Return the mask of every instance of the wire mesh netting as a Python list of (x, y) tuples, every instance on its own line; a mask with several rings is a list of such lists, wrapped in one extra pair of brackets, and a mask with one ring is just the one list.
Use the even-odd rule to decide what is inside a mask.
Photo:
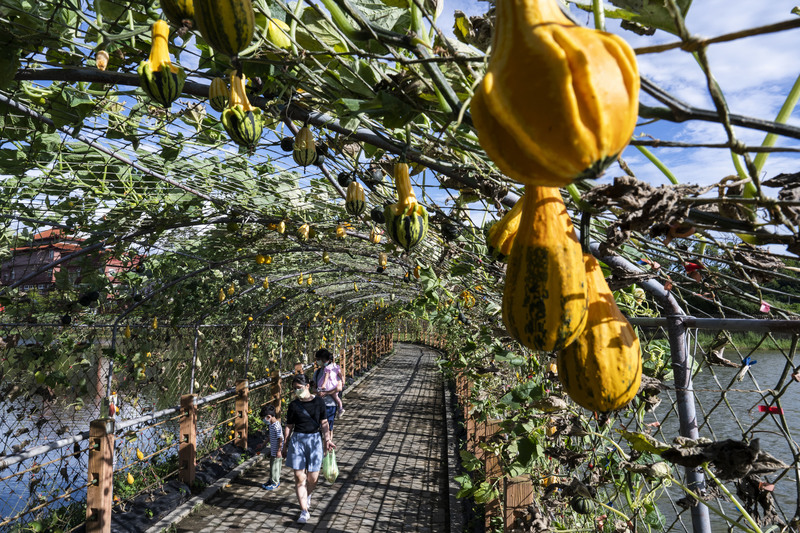
[[(515, 343), (501, 321), (506, 266), (486, 236), (526, 190), (503, 173), (484, 151), (471, 109), (487, 69), (500, 3), (449, 13), (441, 1), (375, 2), (360, 0), (253, 1), (254, 37), (238, 54), (219, 53), (197, 28), (173, 21), (166, 52), (188, 77), (174, 102), (156, 103), (136, 69), (152, 53), (153, 27), (167, 1), (87, 2), (0, 0), (0, 331), (0, 391), (4, 396), (0, 440), (4, 456), (85, 431), (90, 420), (111, 411), (125, 421), (175, 406), (182, 393), (209, 396), (312, 360), (315, 346), (347, 347), (396, 329), (399, 340), (443, 333), (473, 382), (481, 416), (507, 417), (537, 438), (517, 432), (495, 451), (508, 456), (504, 477), (525, 472), (543, 481), (537, 495), (553, 522), (568, 499), (558, 481), (580, 480), (599, 509), (588, 517), (569, 514), (573, 526), (603, 530), (691, 528), (677, 482), (697, 488), (677, 467), (674, 482), (642, 469), (661, 461), (660, 445), (637, 444), (644, 433), (674, 449), (673, 438), (688, 435), (687, 405), (697, 412), (697, 435), (719, 443), (731, 438), (755, 455), (754, 441), (782, 463), (755, 476), (744, 474), (719, 485), (703, 470), (709, 497), (745, 528), (796, 523), (800, 515), (792, 421), (796, 377), (792, 326), (740, 329), (640, 323), (645, 377), (655, 381), (624, 414), (598, 417), (569, 404), (570, 415), (554, 415), (532, 405), (560, 390), (546, 358)], [(640, 104), (632, 141), (600, 180), (578, 180), (563, 190), (569, 216), (582, 222), (581, 241), (604, 259), (608, 281), (625, 315), (647, 320), (684, 314), (701, 319), (797, 320), (800, 311), (798, 183), (797, 60), (790, 55), (799, 26), (794, 5), (787, 1), (729, 6), (674, 0), (647, 4), (614, 0), (565, 3), (570, 19), (617, 33), (630, 43), (639, 62)], [(10, 492), (1, 494), (4, 527), (62, 505), (69, 514), (85, 487), (77, 465), (86, 458), (68, 445), (0, 470)], [(138, 490), (174, 475), (175, 419), (130, 426), (116, 441), (118, 507), (125, 506)], [(263, 113), (263, 134), (247, 147), (233, 142), (209, 90), (212, 80), (221, 79), (229, 96), (230, 70), (246, 79), (246, 99)], [(400, 192), (394, 163), (410, 163), (410, 189), (430, 214), (427, 236), (413, 249), (394, 244), (384, 214)], [(202, 454), (231, 440), (233, 398), (218, 398), (201, 406)], [(309, 127), (318, 148), (304, 161), (294, 148), (302, 126)], [(364, 207), (345, 201), (351, 180), (367, 188)], [(461, 495), (495, 501), (478, 477)], [(534, 90), (535, 67), (515, 73), (526, 94)], [(719, 458), (698, 444), (672, 453)], [(267, 399), (266, 386), (252, 392), (254, 404)], [(731, 509), (734, 499), (750, 514)]]
[(154, 491), (179, 473), (178, 452), (182, 413), (177, 407), (182, 395), (193, 393), (201, 400), (197, 416), (197, 456), (199, 460), (236, 439), (236, 423), (242, 418), (237, 411), (236, 383), (244, 379), (255, 385), (248, 392), (249, 411), (245, 414), (251, 434), (263, 428), (260, 411), (265, 404), (280, 405), (290, 387), (276, 388), (276, 375), (291, 376), (297, 363), (305, 363), (327, 340), (312, 327), (295, 330), (253, 321), (245, 325), (208, 324), (164, 326), (73, 326), (38, 324), (0, 324), (3, 368), (3, 415), (0, 430), (0, 504), (2, 508), (0, 531), (15, 531), (25, 527), (43, 527), (48, 530), (78, 528), (86, 519), (86, 490), (89, 485), (87, 454), (89, 422), (109, 415), (117, 420), (113, 474), (114, 512), (126, 512), (140, 494)]

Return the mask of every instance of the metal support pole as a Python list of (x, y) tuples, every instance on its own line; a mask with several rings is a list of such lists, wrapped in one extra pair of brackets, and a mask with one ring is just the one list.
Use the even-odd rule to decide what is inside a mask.
[(248, 379), (249, 368), (249, 364), (251, 352), (251, 348), (252, 328), (249, 322), (246, 327), (245, 344), (245, 358), (244, 379)]
[(283, 364), (282, 366), (283, 359), (283, 355), (284, 333), (284, 327), (282, 323), (280, 326), (280, 339), (279, 354), (279, 358), (278, 365), (279, 371), (283, 371)]
[[(114, 366), (114, 362), (113, 358), (108, 358), (107, 383), (105, 394), (105, 400), (101, 402), (101, 413), (110, 413), (109, 409), (112, 395), (112, 385)], [(111, 353), (115, 353), (116, 349), (116, 338), (118, 326), (115, 322), (112, 329)], [(116, 413), (112, 413), (111, 416), (115, 416)]]
[(193, 345), (193, 355), (191, 371), (191, 376), (189, 388), (189, 395), (194, 395), (194, 389), (195, 375), (198, 353), (199, 331), (199, 327), (195, 326), (195, 331)]
[(306, 326), (304, 334), (305, 340), (305, 348), (303, 360), (304, 364), (309, 362), (309, 330), (308, 326)]
[[(669, 291), (665, 290), (657, 280), (649, 279), (637, 283), (663, 306), (666, 317), (675, 387), (680, 427), (680, 435), (692, 439), (699, 438), (692, 379), (692, 362), (689, 357), (686, 336), (687, 322), (689, 318)], [(711, 533), (708, 507), (695, 502), (691, 509), (693, 533)], [(620, 256), (601, 256), (598, 243), (591, 243), (590, 247), (593, 254), (607, 264), (631, 273), (642, 273), (641, 269)], [(695, 469), (686, 468), (687, 486), (701, 496), (705, 491), (705, 482), (703, 473)]]
[[(693, 362), (688, 355), (686, 335), (686, 329), (683, 316), (672, 315), (667, 317), (668, 323), (667, 329), (668, 333), (674, 378), (676, 398), (680, 424), (679, 435), (696, 440), (699, 436), (692, 380), (692, 372)], [(691, 509), (693, 533), (711, 533), (711, 529), (708, 508), (696, 501)], [(686, 467), (685, 472), (688, 488), (700, 496), (706, 493), (704, 474), (699, 469)]]

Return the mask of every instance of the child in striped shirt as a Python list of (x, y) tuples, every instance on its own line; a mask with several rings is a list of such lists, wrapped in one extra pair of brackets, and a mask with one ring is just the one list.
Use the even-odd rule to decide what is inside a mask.
[(280, 477), (283, 461), (282, 453), (283, 443), (283, 435), (280, 421), (277, 417), (276, 411), (274, 405), (265, 405), (261, 412), (261, 416), (269, 428), (270, 450), (270, 469), (271, 477), (268, 483), (261, 485), (266, 490), (274, 490), (280, 486)]

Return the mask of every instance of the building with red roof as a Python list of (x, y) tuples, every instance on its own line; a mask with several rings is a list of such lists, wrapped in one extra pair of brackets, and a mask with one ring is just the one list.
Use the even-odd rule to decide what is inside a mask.
[[(12, 285), (27, 275), (38, 272), (34, 277), (24, 282), (21, 288), (26, 291), (36, 290), (44, 292), (55, 287), (56, 274), (66, 269), (70, 280), (75, 284), (80, 283), (82, 268), (86, 268), (86, 256), (79, 256), (74, 259), (69, 259), (52, 267), (48, 266), (68, 255), (82, 250), (85, 239), (72, 236), (60, 229), (51, 229), (35, 234), (29, 245), (11, 248), (12, 257), (0, 265), (0, 285)], [(106, 253), (94, 257), (92, 263), (98, 268), (102, 268), (111, 283), (116, 284), (118, 272), (133, 268), (141, 262), (142, 256), (120, 258), (112, 257)]]

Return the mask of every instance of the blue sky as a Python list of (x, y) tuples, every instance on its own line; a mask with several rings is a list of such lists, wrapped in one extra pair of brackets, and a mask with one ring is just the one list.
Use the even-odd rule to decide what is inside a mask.
[[(773, 34), (746, 38), (731, 42), (711, 45), (708, 52), (711, 68), (726, 97), (731, 112), (771, 120), (776, 116), (800, 70), (800, 28)], [(790, 11), (798, 4), (792, 0), (695, 0), (686, 19), (687, 29), (696, 36), (711, 37), (796, 18)], [(693, 105), (709, 109), (713, 108), (703, 73), (691, 54), (678, 50), (638, 56), (640, 72), (679, 98)], [(652, 151), (665, 162), (682, 183), (709, 184), (735, 172), (729, 151), (719, 149), (674, 149), (660, 148)], [(648, 134), (664, 140), (688, 142), (726, 142), (725, 132), (720, 124), (694, 121), (680, 124), (662, 122), (636, 127), (636, 135)], [(453, 11), (457, 9), (471, 15), (481, 15), (490, 7), (487, 2), (471, 0), (446, 0), (438, 24), (452, 32)], [(623, 156), (639, 178), (655, 184), (668, 183), (662, 174), (634, 148), (628, 148)], [(675, 36), (659, 30), (654, 36), (644, 37), (620, 29), (617, 21), (607, 18), (607, 29), (624, 37), (634, 48), (677, 41)], [(799, 170), (800, 157), (796, 154), (772, 154), (766, 162), (762, 178), (769, 178), (781, 172), (794, 172)], [(735, 132), (745, 144), (760, 145), (765, 134), (740, 128)], [(572, 11), (583, 25), (592, 26), (591, 15), (573, 7)], [(779, 139), (778, 146), (800, 146), (797, 142)], [(622, 171), (613, 168), (602, 180), (609, 180)], [(800, 113), (795, 112), (790, 122), (800, 126)], [(642, 101), (651, 105), (654, 101), (643, 94)]]

